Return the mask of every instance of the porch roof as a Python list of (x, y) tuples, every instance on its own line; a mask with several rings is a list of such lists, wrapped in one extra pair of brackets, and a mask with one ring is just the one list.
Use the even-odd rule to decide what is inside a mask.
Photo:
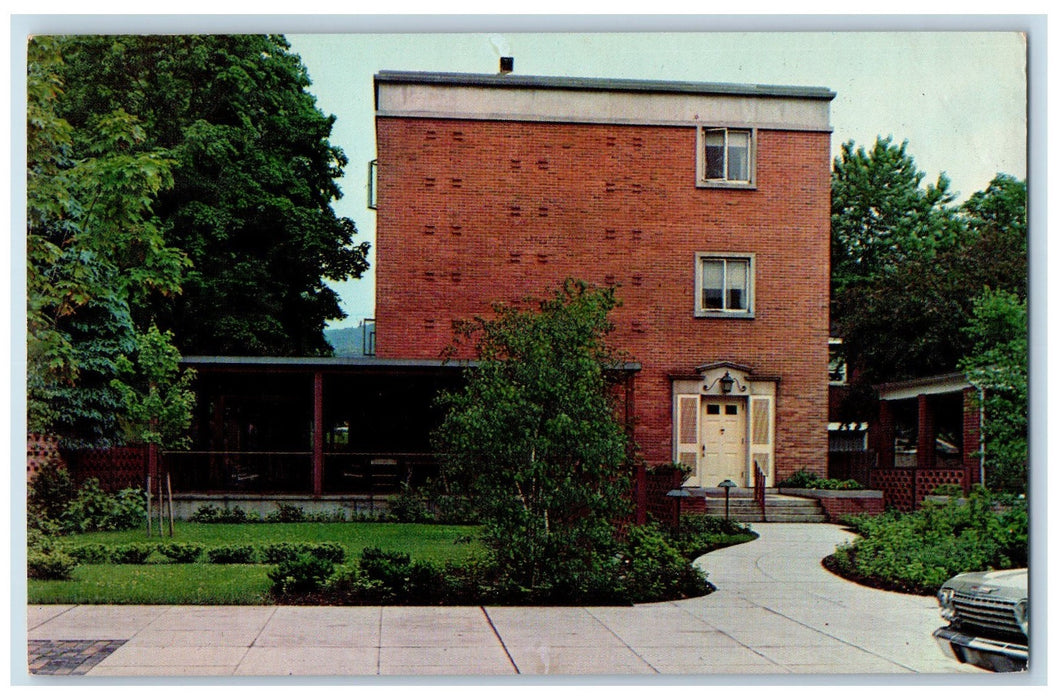
[(956, 372), (947, 374), (912, 379), (903, 381), (879, 384), (874, 387), (878, 392), (880, 400), (898, 400), (912, 398), (922, 395), (933, 395), (960, 392), (972, 386), (963, 373)]

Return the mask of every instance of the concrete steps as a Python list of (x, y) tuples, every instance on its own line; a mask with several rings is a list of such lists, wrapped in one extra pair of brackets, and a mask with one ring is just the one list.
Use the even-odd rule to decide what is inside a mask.
[[(760, 508), (753, 498), (751, 489), (732, 489), (728, 502), (729, 516), (732, 520), (749, 523), (756, 522), (787, 523), (821, 523), (826, 521), (825, 512), (816, 500), (811, 498), (782, 495), (766, 491), (765, 500), (766, 511), (763, 517)], [(722, 489), (693, 489), (694, 496), (705, 496), (705, 515), (725, 518), (725, 496)]]

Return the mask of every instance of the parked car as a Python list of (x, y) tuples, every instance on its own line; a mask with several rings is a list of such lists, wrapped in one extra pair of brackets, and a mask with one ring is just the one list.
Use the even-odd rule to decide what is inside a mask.
[(998, 672), (1024, 671), (1027, 667), (1029, 623), (1027, 569), (962, 573), (945, 582), (937, 594), (942, 616), (950, 624), (935, 631), (933, 636), (944, 653), (955, 660)]

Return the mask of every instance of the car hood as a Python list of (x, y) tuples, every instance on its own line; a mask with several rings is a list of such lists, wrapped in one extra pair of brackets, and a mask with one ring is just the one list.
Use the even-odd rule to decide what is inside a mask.
[(1027, 568), (1020, 569), (965, 573), (954, 577), (945, 583), (943, 587), (950, 588), (963, 593), (1015, 600), (1026, 598), (1028, 585)]

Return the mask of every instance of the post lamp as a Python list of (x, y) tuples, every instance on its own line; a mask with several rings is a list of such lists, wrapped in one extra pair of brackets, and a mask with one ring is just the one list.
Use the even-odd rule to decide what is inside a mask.
[(676, 499), (676, 535), (679, 536), (680, 532), (681, 511), (682, 503), (682, 499), (691, 496), (691, 493), (686, 489), (681, 488), (671, 490), (665, 495)]
[(730, 489), (738, 487), (736, 483), (729, 479), (726, 479), (718, 485), (718, 487), (725, 489), (725, 519), (730, 521), (729, 510), (729, 499)]

